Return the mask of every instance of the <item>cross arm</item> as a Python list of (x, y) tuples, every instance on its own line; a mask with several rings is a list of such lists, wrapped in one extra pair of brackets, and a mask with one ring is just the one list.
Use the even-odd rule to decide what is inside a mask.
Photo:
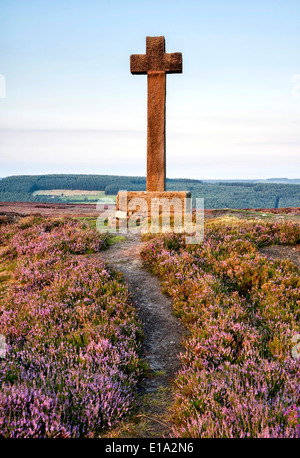
[(182, 53), (173, 53), (169, 54), (165, 54), (165, 69), (166, 73), (182, 73)]
[(132, 74), (147, 74), (148, 66), (148, 61), (147, 56), (145, 53), (144, 55), (140, 54), (135, 54), (137, 55), (131, 55), (130, 58), (130, 70)]
[(130, 70), (132, 74), (146, 74), (152, 71), (163, 71), (167, 73), (182, 73), (182, 53), (165, 53), (161, 62), (154, 59), (153, 60), (148, 58), (147, 54), (136, 54), (130, 56)]

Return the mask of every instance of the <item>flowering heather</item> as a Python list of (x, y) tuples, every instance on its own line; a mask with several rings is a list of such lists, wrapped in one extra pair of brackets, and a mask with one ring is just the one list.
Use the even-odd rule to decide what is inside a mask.
[(0, 300), (0, 333), (6, 337), (7, 350), (5, 359), (0, 359), (0, 437), (86, 437), (99, 436), (103, 430), (110, 428), (123, 418), (133, 406), (137, 381), (141, 375), (141, 367), (138, 355), (141, 337), (141, 328), (131, 304), (128, 290), (119, 274), (110, 270), (99, 258), (94, 259), (73, 255), (95, 252), (107, 247), (107, 238), (79, 222), (68, 220), (53, 221), (49, 219), (30, 218), (13, 225), (1, 227), (0, 239), (4, 249), (4, 256), (7, 261), (13, 260), (16, 265), (14, 272), (15, 282), (3, 291)]
[(292, 336), (300, 332), (300, 281), (299, 270), (288, 261), (273, 261), (259, 254), (257, 247), (272, 244), (295, 244), (300, 242), (300, 225), (290, 223), (262, 224), (244, 222), (239, 224), (227, 225), (212, 223), (206, 228), (204, 241), (199, 245), (186, 245), (182, 235), (168, 235), (154, 240), (144, 248), (141, 254), (145, 265), (161, 278), (164, 291), (173, 297), (175, 312), (190, 330), (190, 335), (185, 342), (185, 352), (180, 355), (182, 368), (176, 376), (175, 427), (174, 434), (181, 437), (300, 437), (300, 360), (291, 358)]
[(108, 247), (108, 240), (104, 235), (97, 232), (84, 223), (70, 219), (58, 220), (52, 220), (39, 217), (33, 217), (29, 218), (25, 218), (17, 224), (1, 227), (0, 236), (0, 245), (8, 245), (2, 254), (4, 259), (14, 259), (24, 255), (28, 258), (37, 257), (44, 257), (45, 254), (55, 256), (59, 256), (63, 253), (84, 254), (88, 251), (93, 252), (97, 252)]

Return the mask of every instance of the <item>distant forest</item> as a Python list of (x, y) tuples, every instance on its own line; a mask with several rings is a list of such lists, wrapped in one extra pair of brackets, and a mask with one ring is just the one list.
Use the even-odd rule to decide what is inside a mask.
[[(167, 179), (167, 190), (178, 190), (191, 191), (193, 198), (205, 198), (205, 208), (215, 209), (220, 208), (267, 208), (300, 207), (300, 180), (291, 180), (292, 183), (299, 182), (299, 184), (288, 184), (288, 180), (284, 179), (237, 181), (204, 181), (192, 179)], [(36, 191), (40, 190), (63, 189), (74, 190), (103, 191), (108, 195), (116, 194), (120, 190), (146, 190), (146, 181), (145, 177), (102, 175), (54, 174), (52, 175), (30, 175), (6, 177), (0, 180), (0, 201), (61, 202), (60, 196), (53, 197), (41, 195), (32, 195)]]

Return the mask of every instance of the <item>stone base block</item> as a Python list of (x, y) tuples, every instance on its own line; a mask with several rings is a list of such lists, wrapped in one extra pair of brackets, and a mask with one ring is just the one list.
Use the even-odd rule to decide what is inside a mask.
[[(149, 216), (154, 212), (169, 208), (170, 210), (170, 214), (178, 213), (183, 214), (186, 208), (185, 205), (186, 203), (185, 199), (191, 199), (191, 191), (120, 191), (117, 196), (117, 211), (127, 212), (128, 217), (134, 213), (137, 213), (142, 216)], [(188, 202), (188, 208), (191, 203), (192, 202)]]

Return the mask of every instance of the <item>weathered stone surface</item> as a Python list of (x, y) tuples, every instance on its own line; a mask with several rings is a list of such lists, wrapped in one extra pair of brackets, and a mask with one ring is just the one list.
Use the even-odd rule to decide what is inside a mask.
[(166, 95), (166, 73), (182, 73), (182, 53), (165, 53), (165, 40), (163, 36), (158, 37), (146, 37), (146, 54), (142, 55), (130, 55), (130, 65), (131, 73), (136, 74), (148, 74), (148, 113), (147, 136), (147, 191), (165, 191), (166, 171), (166, 152), (165, 129), (166, 121), (165, 117)]
[(147, 191), (165, 191), (166, 183), (166, 156), (165, 127), (166, 123), (165, 110), (166, 86), (166, 76), (164, 72), (152, 72), (148, 74), (148, 115), (147, 138)]
[[(161, 203), (163, 199), (167, 199), (171, 206), (171, 213), (176, 212), (176, 205), (173, 209), (172, 204), (172, 200), (177, 199), (181, 202), (181, 206), (179, 210), (179, 214), (184, 212), (184, 203), (186, 198), (191, 198), (191, 192), (187, 191), (169, 191), (161, 192), (153, 191), (155, 192), (141, 191), (127, 191), (127, 203), (123, 201), (123, 205), (125, 204), (126, 208), (122, 206), (120, 208), (120, 192), (118, 193), (117, 200), (117, 210), (123, 212), (127, 211), (128, 215), (129, 214), (137, 212), (140, 214), (146, 214), (151, 215), (151, 205), (152, 199), (159, 199)], [(141, 200), (142, 205), (138, 206), (134, 205), (133, 199), (142, 199)], [(136, 204), (138, 201), (136, 200)]]

